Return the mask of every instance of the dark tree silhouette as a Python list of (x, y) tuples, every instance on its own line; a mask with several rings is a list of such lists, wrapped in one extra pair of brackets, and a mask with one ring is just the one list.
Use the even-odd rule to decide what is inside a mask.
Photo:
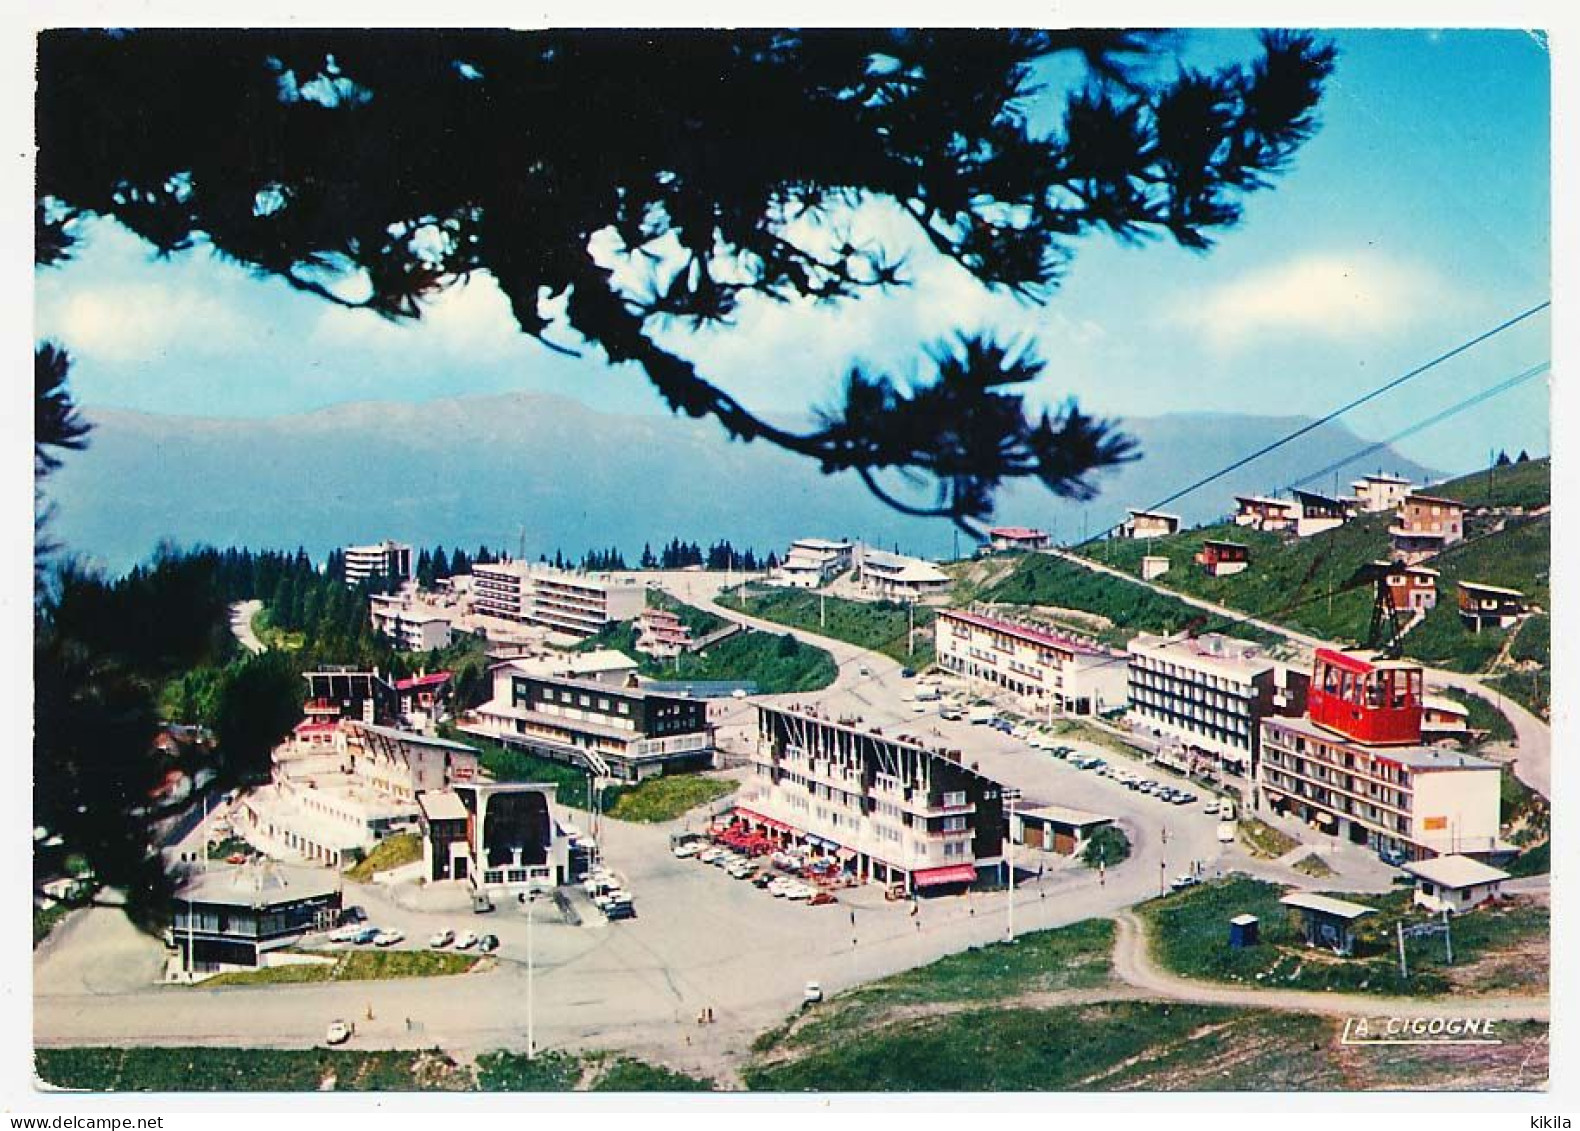
[[(1129, 243), (1158, 235), (1199, 251), (1240, 219), (1244, 195), (1267, 186), (1316, 128), (1315, 111), (1335, 53), (1307, 34), (1267, 33), (1253, 62), (1157, 79), (1141, 64), (1170, 52), (1166, 36), (1136, 31), (839, 31), (833, 32), (51, 31), (40, 36), (36, 262), (48, 266), (69, 258), (82, 216), (112, 216), (167, 256), (206, 242), (229, 260), (334, 303), (413, 320), (437, 294), (484, 271), (498, 282), (521, 329), (555, 350), (597, 349), (611, 364), (637, 364), (676, 412), (717, 419), (734, 438), (766, 441), (815, 459), (826, 472), (853, 470), (894, 506), (966, 525), (990, 513), (994, 492), (1006, 479), (1033, 478), (1065, 497), (1090, 497), (1090, 473), (1135, 455), (1130, 439), (1069, 403), (1053, 413), (1029, 411), (1019, 390), (1045, 368), (1035, 352), (976, 337), (934, 346), (932, 372), (904, 384), (887, 374), (853, 371), (844, 404), (825, 409), (812, 429), (797, 432), (759, 417), (653, 336), (667, 322), (695, 328), (728, 322), (747, 296), (839, 302), (906, 283), (899, 250), (849, 230), (848, 207), (872, 200), (896, 204), (928, 244), (990, 287), (1043, 302), (1082, 236), (1103, 231)], [(1079, 55), (1086, 68), (1052, 134), (1036, 133), (1027, 110), (1041, 61), (1056, 55)], [(932, 488), (928, 503), (901, 501), (877, 477), (891, 469)]]

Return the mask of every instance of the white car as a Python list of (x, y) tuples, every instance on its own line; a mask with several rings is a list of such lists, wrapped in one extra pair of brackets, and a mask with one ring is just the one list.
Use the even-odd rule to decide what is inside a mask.
[(454, 941), (454, 949), (459, 950), (466, 950), (477, 944), (478, 936), (473, 932), (467, 929), (457, 936)]
[(794, 884), (786, 893), (785, 899), (792, 901), (809, 900), (814, 893), (814, 889), (807, 885), (801, 884)]
[(363, 929), (361, 925), (349, 925), (332, 931), (328, 936), (329, 941), (335, 943), (351, 943)]
[(453, 931), (449, 929), (444, 929), (430, 936), (429, 943), (430, 948), (442, 948), (451, 944), (454, 940), (455, 936)]
[(928, 709), (928, 705), (924, 702), (916, 701), (912, 709), (915, 714), (925, 714)]
[(823, 1001), (823, 992), (819, 982), (813, 981), (809, 981), (805, 983), (803, 994), (803, 1002), (809, 1004), (817, 1003)]
[(330, 1023), (327, 1029), (325, 1040), (329, 1045), (339, 1045), (348, 1041), (352, 1032), (350, 1025), (342, 1020), (335, 1020)]
[(694, 840), (675, 845), (672, 850), (673, 854), (676, 858), (683, 859), (697, 855), (703, 851), (702, 845)]
[(701, 850), (697, 858), (703, 863), (711, 863), (719, 856), (723, 854), (723, 850), (714, 845)]
[(771, 894), (777, 898), (781, 898), (785, 897), (790, 887), (790, 881), (783, 878), (779, 878), (770, 882), (766, 889)]
[(390, 947), (403, 941), (405, 937), (402, 931), (396, 930), (382, 930), (372, 939), (375, 945), (382, 948)]
[(1203, 813), (1210, 815), (1214, 815), (1218, 812), (1219, 804), (1215, 798), (1205, 803), (1203, 807)]

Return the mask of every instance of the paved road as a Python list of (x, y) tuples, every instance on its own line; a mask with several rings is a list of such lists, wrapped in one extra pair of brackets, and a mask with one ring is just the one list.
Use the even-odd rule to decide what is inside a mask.
[(1158, 997), (1200, 1004), (1222, 1005), (1345, 1016), (1441, 1017), (1448, 1011), (1495, 1019), (1548, 1021), (1550, 1004), (1546, 997), (1522, 996), (1461, 996), (1447, 1004), (1442, 1000), (1389, 997), (1373, 995), (1232, 987), (1184, 978), (1157, 967), (1149, 953), (1143, 923), (1133, 912), (1126, 911), (1116, 916), (1115, 973), (1124, 983)]
[(263, 605), (258, 599), (234, 603), (230, 607), (230, 624), (231, 630), (243, 647), (255, 654), (265, 651), (265, 644), (256, 636), (251, 621)]
[[(1516, 732), (1518, 753), (1512, 764), (1513, 771), (1520, 780), (1545, 797), (1551, 797), (1551, 732), (1549, 726), (1518, 704), (1485, 685), (1480, 677), (1424, 666), (1428, 687), (1451, 687), (1484, 699), (1507, 717)], [(1332, 646), (1328, 642), (1279, 624), (1248, 616), (1243, 612), (1142, 579), (1123, 571), (1063, 550), (1051, 550), (1046, 552), (1087, 569), (1115, 577), (1228, 619), (1242, 621), (1311, 649)]]

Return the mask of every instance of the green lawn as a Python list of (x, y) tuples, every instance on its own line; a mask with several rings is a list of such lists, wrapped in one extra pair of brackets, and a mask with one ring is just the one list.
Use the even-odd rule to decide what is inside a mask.
[(222, 973), (197, 984), (201, 989), (232, 985), (295, 984), (334, 981), (361, 981), (458, 975), (470, 972), (481, 960), (480, 956), (461, 953), (423, 950), (407, 951), (376, 949), (307, 952), (334, 958), (334, 963), (306, 963)]
[(1551, 719), (1551, 675), (1549, 670), (1510, 672), (1489, 678), (1486, 683), (1498, 692), (1524, 707), (1543, 720)]
[(697, 807), (724, 797), (738, 787), (732, 780), (708, 777), (698, 774), (675, 774), (650, 779), (623, 791), (607, 812), (608, 816), (622, 820), (647, 823), (670, 821)]
[[(1397, 961), (1395, 923), (1420, 923), (1428, 917), (1411, 906), (1411, 889), (1341, 898), (1376, 908), (1379, 912), (1360, 921), (1355, 956), (1345, 959), (1305, 945), (1291, 910), (1280, 905), (1283, 887), (1239, 875), (1148, 901), (1137, 909), (1147, 924), (1152, 953), (1160, 965), (1186, 977), (1269, 987), (1398, 995), (1522, 991), (1545, 988), (1547, 967), (1544, 955), (1550, 920), (1546, 908), (1526, 900), (1503, 908), (1484, 907), (1454, 920), (1454, 966), (1447, 965), (1441, 937), (1408, 941), (1409, 979), (1401, 978)], [(1227, 946), (1228, 920), (1245, 912), (1260, 918), (1260, 946), (1236, 950)], [(1473, 965), (1480, 971), (1473, 977), (1467, 973)]]
[(515, 1092), (564, 1092), (582, 1088), (597, 1092), (692, 1092), (713, 1090), (713, 1083), (630, 1057), (596, 1053), (576, 1054), (554, 1051), (540, 1053), (530, 1061), (523, 1053), (495, 1051), (483, 1054), (477, 1060), (477, 1088), (486, 1091)]
[(593, 1092), (704, 1092), (716, 1090), (713, 1080), (694, 1077), (663, 1067), (627, 1057), (620, 1057), (606, 1064), (589, 1089)]
[(363, 883), (370, 882), (374, 874), (410, 864), (422, 858), (422, 838), (416, 833), (402, 833), (392, 835), (379, 842), (366, 857), (345, 872), (347, 878)]
[(929, 606), (919, 604), (914, 607), (915, 625), (918, 631), (913, 649), (907, 650), (907, 637), (912, 615), (911, 605), (890, 601), (864, 602), (825, 596), (800, 589), (748, 589), (743, 611), (747, 615), (806, 630), (879, 652), (919, 671), (933, 662), (935, 653), (931, 627), (937, 612)]
[[(535, 756), (482, 737), (441, 728), (441, 735), (464, 741), (478, 749), (482, 766), (495, 781), (506, 782), (554, 783), (557, 787), (556, 803), (583, 810), (588, 809), (588, 772), (579, 767)], [(604, 788), (602, 801), (606, 809), (614, 803), (621, 790), (613, 786)]]

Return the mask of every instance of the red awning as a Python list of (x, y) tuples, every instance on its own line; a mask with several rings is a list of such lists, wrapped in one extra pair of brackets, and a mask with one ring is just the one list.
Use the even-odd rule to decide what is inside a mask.
[(966, 864), (914, 871), (912, 878), (915, 885), (919, 887), (929, 887), (950, 884), (975, 882), (977, 875), (976, 867)]
[(748, 809), (738, 807), (735, 811), (737, 816), (762, 824), (771, 829), (782, 831), (792, 831), (790, 826), (771, 818), (762, 815)]

